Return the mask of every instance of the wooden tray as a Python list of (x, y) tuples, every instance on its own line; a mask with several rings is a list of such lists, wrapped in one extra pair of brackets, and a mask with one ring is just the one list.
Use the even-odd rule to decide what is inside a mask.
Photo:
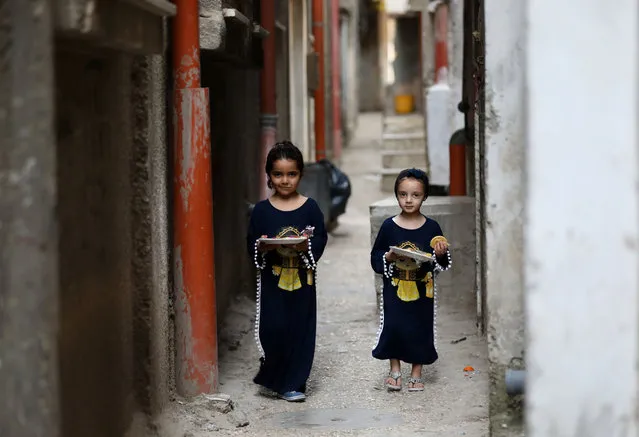
[(425, 262), (435, 262), (435, 258), (432, 254), (420, 251), (416, 251), (407, 249), (400, 248), (396, 246), (391, 246), (390, 248), (392, 253), (394, 253), (397, 255), (413, 259), (418, 261)]
[(297, 244), (302, 243), (308, 239), (305, 237), (278, 238), (267, 238), (263, 237), (257, 240), (264, 244), (275, 245), (293, 245)]

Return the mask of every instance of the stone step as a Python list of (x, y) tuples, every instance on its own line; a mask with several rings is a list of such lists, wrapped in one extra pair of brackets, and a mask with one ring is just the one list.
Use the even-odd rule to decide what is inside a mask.
[(423, 132), (425, 128), (424, 125), (424, 118), (423, 114), (417, 113), (418, 114), (403, 115), (399, 116), (395, 115), (385, 117), (383, 123), (383, 132)]
[(424, 151), (426, 147), (426, 138), (422, 132), (418, 132), (414, 133), (399, 133), (391, 134), (385, 133), (382, 137), (382, 151), (397, 151), (401, 150)]
[(426, 152), (423, 148), (421, 151), (403, 150), (384, 151), (381, 153), (382, 161), (382, 168), (386, 169), (397, 168), (408, 168), (415, 167), (424, 169), (427, 168), (427, 161)]

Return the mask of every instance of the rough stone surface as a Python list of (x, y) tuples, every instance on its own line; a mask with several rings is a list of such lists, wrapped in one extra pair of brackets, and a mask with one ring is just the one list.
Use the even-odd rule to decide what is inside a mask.
[(220, 48), (223, 43), (226, 31), (226, 26), (223, 14), (222, 0), (200, 0), (200, 45), (202, 50), (215, 50)]
[(170, 340), (173, 334), (173, 327), (170, 322), (171, 300), (171, 272), (169, 266), (169, 218), (172, 214), (168, 204), (169, 200), (168, 155), (165, 78), (166, 74), (165, 60), (161, 55), (135, 58), (132, 68), (134, 125), (134, 137), (131, 181), (133, 189), (132, 207), (133, 221), (133, 244), (135, 251), (133, 265), (135, 320), (134, 336), (136, 359), (136, 392), (139, 404), (150, 414), (160, 411), (169, 399), (169, 391), (173, 384), (172, 354), (170, 350)]
[[(487, 367), (485, 342), (475, 334), (474, 313), (452, 299), (443, 302), (439, 312), (440, 346), (440, 362), (424, 370), (426, 389), (424, 393), (389, 393), (382, 387), (382, 380), (388, 370), (388, 363), (375, 360), (370, 356), (378, 324), (374, 286), (369, 260), (370, 244), (369, 205), (383, 198), (376, 185), (379, 156), (375, 136), (379, 137), (380, 119), (378, 115), (360, 115), (358, 135), (344, 153), (344, 168), (352, 180), (354, 192), (345, 215), (340, 218), (340, 226), (331, 234), (329, 244), (320, 264), (318, 299), (318, 335), (314, 367), (309, 384), (309, 397), (305, 403), (289, 403), (261, 395), (252, 381), (258, 366), (258, 356), (253, 337), (254, 302), (246, 298), (235, 299), (221, 332), (220, 354), (221, 391), (230, 395), (237, 410), (248, 412), (249, 425), (240, 429), (230, 417), (201, 408), (195, 402), (177, 401), (157, 422), (159, 435), (163, 437), (185, 436), (198, 437), (210, 436), (211, 430), (218, 430), (219, 435), (274, 436), (404, 436), (409, 435), (486, 437), (488, 428), (487, 417)], [(321, 422), (322, 428), (317, 429), (304, 422), (282, 424), (282, 416), (276, 415), (285, 413), (328, 418), (334, 423)], [(360, 428), (356, 422), (360, 414), (375, 414), (383, 418), (397, 414), (402, 420), (400, 424), (390, 425), (381, 419), (377, 428), (372, 421), (368, 428)], [(349, 415), (340, 420), (338, 413), (321, 413), (327, 409), (337, 409)], [(462, 370), (469, 365), (475, 368), (475, 372), (466, 373)], [(343, 426), (344, 421), (351, 421), (353, 427)], [(409, 371), (408, 366), (403, 366), (404, 375)], [(451, 343), (465, 337), (465, 341)]]

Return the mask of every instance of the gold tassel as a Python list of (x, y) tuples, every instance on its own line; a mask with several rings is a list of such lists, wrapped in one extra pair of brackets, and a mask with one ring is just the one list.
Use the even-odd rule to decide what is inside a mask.
[(422, 281), (426, 283), (426, 297), (429, 298), (434, 298), (434, 286), (432, 272), (428, 272)]
[(308, 271), (307, 269), (307, 284), (310, 286), (314, 285), (313, 284), (313, 272), (310, 268)]

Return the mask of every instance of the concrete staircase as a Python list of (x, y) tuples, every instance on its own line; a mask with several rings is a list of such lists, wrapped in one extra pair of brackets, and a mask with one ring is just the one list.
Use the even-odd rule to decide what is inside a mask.
[(400, 171), (406, 168), (418, 168), (428, 171), (428, 166), (426, 146), (426, 139), (424, 131), (424, 122), (422, 114), (412, 114), (403, 116), (384, 116), (381, 150), (381, 189), (385, 192), (393, 192), (395, 180)]

